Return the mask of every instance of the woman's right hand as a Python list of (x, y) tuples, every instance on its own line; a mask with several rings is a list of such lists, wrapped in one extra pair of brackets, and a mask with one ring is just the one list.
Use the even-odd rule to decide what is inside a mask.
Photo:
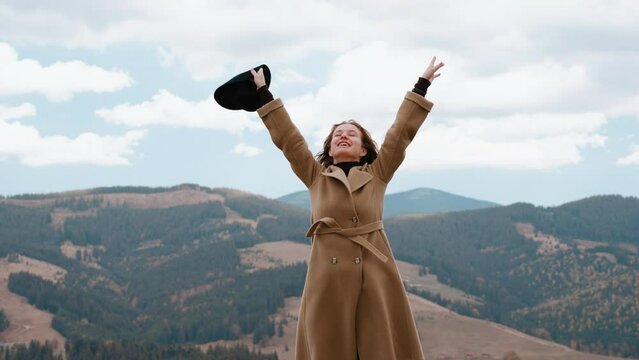
[(256, 88), (258, 89), (261, 87), (266, 85), (266, 83), (263, 72), (263, 68), (261, 66), (257, 72), (253, 69), (250, 70), (251, 75), (252, 73), (254, 83), (256, 84)]

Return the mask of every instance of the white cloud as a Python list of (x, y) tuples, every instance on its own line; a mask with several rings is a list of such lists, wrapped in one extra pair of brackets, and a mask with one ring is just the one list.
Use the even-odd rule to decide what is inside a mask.
[(0, 106), (0, 157), (17, 157), (22, 164), (29, 166), (39, 166), (69, 164), (86, 164), (107, 166), (124, 165), (131, 165), (126, 157), (134, 154), (134, 148), (146, 134), (145, 130), (130, 131), (121, 136), (103, 136), (92, 133), (84, 133), (74, 138), (59, 135), (51, 136), (42, 136), (34, 126), (24, 125), (19, 122), (8, 122), (9, 119), (14, 119), (35, 114), (35, 108), (30, 103), (15, 107), (8, 107)]
[(247, 157), (252, 157), (258, 155), (263, 151), (259, 148), (242, 143), (240, 143), (235, 146), (233, 151), (238, 154)]
[(631, 145), (631, 153), (624, 157), (617, 160), (616, 164), (620, 166), (639, 165), (639, 145), (635, 144)]
[(150, 2), (115, 0), (106, 5), (95, 3), (86, 4), (64, 1), (42, 3), (7, 1), (0, 5), (0, 33), (9, 41), (32, 44), (51, 44), (72, 47), (102, 48), (125, 43), (148, 44), (161, 47), (164, 60), (177, 60), (199, 79), (231, 74), (253, 65), (253, 59), (264, 59), (274, 63), (293, 62), (311, 58), (318, 54), (334, 54), (378, 40), (390, 42), (406, 47), (442, 47), (474, 61), (477, 69), (500, 66), (514, 59), (535, 62), (549, 55), (549, 50), (560, 52), (566, 48), (578, 48), (584, 52), (606, 51), (610, 41), (588, 41), (583, 38), (621, 39), (634, 36), (639, 5), (636, 1), (580, 0), (527, 2), (502, 0), (483, 2), (453, 1), (376, 1), (374, 6), (365, 1), (328, 2), (319, 0), (273, 1), (248, 0), (243, 2), (191, 0), (178, 3), (168, 0)]
[(373, 132), (384, 129), (389, 125), (406, 91), (410, 90), (425, 68), (432, 54), (444, 54), (442, 50), (426, 49), (403, 50), (382, 42), (377, 42), (367, 46), (356, 48), (337, 58), (330, 69), (327, 81), (315, 91), (293, 98), (284, 100), (291, 115), (303, 132), (312, 134), (317, 138), (323, 140), (330, 128), (331, 124), (349, 119), (359, 120), (367, 129)]
[[(525, 111), (546, 109), (552, 106), (569, 106), (577, 99), (588, 94), (592, 87), (585, 67), (581, 65), (565, 65), (557, 61), (547, 60), (540, 63), (527, 64), (484, 76), (472, 75), (465, 72), (463, 67), (457, 69), (453, 66), (445, 81), (441, 81), (441, 90), (438, 90), (438, 96), (442, 99), (441, 104), (441, 110), (452, 113), (470, 113), (480, 111)], [(449, 69), (443, 69), (444, 73)]]
[[(42, 29), (34, 25), (31, 29), (19, 31), (18, 39), (41, 39), (46, 42), (66, 43), (70, 46), (98, 48), (125, 43), (149, 43), (164, 49), (161, 53), (164, 64), (171, 64), (171, 56), (186, 67), (195, 79), (210, 79), (238, 71), (254, 65), (252, 59), (263, 59), (272, 61), (284, 61), (303, 58), (314, 52), (323, 51), (333, 52), (347, 49), (352, 40), (343, 34), (356, 35), (362, 27), (357, 12), (346, 11), (333, 4), (322, 1), (306, 0), (292, 2), (283, 0), (268, 3), (261, 1), (249, 1), (244, 3), (194, 0), (177, 3), (166, 0), (153, 3), (114, 1), (116, 10), (109, 19), (101, 19), (100, 26), (94, 26), (90, 7), (86, 7), (80, 16), (68, 17), (67, 22), (61, 21), (65, 13), (77, 11), (55, 6), (39, 8), (39, 18), (57, 25), (66, 31), (55, 32), (50, 36), (36, 33)], [(23, 23), (34, 23), (33, 9), (6, 6), (4, 10), (5, 18), (12, 23), (19, 23), (16, 18), (23, 19)], [(0, 21), (4, 18), (0, 7)], [(0, 27), (10, 30), (10, 25)]]
[(629, 96), (623, 99), (613, 106), (609, 111), (611, 115), (616, 116), (629, 116), (639, 118), (639, 95), (635, 95), (633, 96)]
[(464, 118), (442, 124), (438, 123), (428, 124), (409, 147), (404, 168), (415, 170), (442, 168), (487, 167), (497, 168), (546, 170), (579, 163), (582, 159), (581, 150), (586, 147), (597, 148), (605, 146), (606, 137), (597, 132), (605, 125), (606, 119), (603, 114), (595, 113), (569, 114), (550, 114), (539, 113), (506, 116), (497, 118)]
[[(581, 149), (602, 147), (607, 139), (597, 132), (606, 124), (606, 117), (600, 113), (587, 113), (573, 112), (549, 113), (543, 110), (556, 103), (570, 102), (589, 86), (589, 80), (583, 67), (577, 65), (571, 66), (548, 60), (537, 64), (530, 64), (510, 71), (482, 76), (470, 76), (465, 70), (467, 63), (443, 50), (431, 49), (406, 50), (381, 42), (354, 49), (338, 58), (331, 69), (327, 82), (316, 91), (284, 101), (293, 119), (315, 148), (319, 149), (332, 124), (347, 119), (356, 119), (373, 133), (380, 145), (385, 132), (393, 120), (403, 97), (426, 67), (430, 55), (435, 54), (446, 61), (442, 76), (434, 82), (427, 97), (436, 103), (428, 122), (434, 122), (411, 146), (405, 167), (409, 169), (419, 170), (435, 168), (490, 167), (513, 169), (534, 169), (545, 170), (578, 163), (582, 160)], [(482, 117), (459, 116), (450, 118), (454, 114), (472, 114), (480, 111), (491, 115)]]
[(118, 105), (111, 109), (100, 109), (96, 111), (96, 115), (111, 123), (125, 125), (131, 127), (143, 127), (153, 125), (161, 125), (178, 126), (192, 128), (202, 128), (216, 130), (223, 130), (231, 133), (238, 134), (246, 130), (261, 130), (265, 127), (259, 122), (254, 120), (258, 117), (243, 111), (229, 111), (217, 104), (212, 96), (202, 101), (187, 101), (171, 93), (167, 90), (162, 89), (149, 100), (138, 104), (124, 104)]
[(0, 104), (0, 121), (5, 121), (19, 118), (27, 116), (32, 116), (36, 115), (36, 109), (34, 105), (29, 103), (25, 103), (21, 105), (14, 107), (7, 107)]
[(308, 84), (313, 83), (313, 79), (306, 75), (300, 73), (292, 69), (284, 69), (276, 74), (275, 76), (278, 82), (283, 83), (293, 83)]
[[(381, 41), (368, 46), (356, 48), (339, 57), (330, 70), (327, 82), (317, 90), (292, 99), (285, 99), (286, 106), (296, 123), (305, 134), (311, 134), (314, 145), (318, 146), (327, 134), (331, 124), (348, 119), (358, 120), (374, 134), (383, 134), (391, 123), (406, 91), (410, 90), (417, 79), (423, 72), (431, 56), (435, 55), (447, 64), (441, 69), (442, 76), (436, 79), (429, 89), (427, 97), (435, 103), (432, 115), (438, 118), (480, 113), (493, 117), (511, 113), (532, 113), (545, 112), (554, 105), (568, 103), (562, 112), (573, 112), (583, 110), (578, 106), (571, 106), (589, 86), (590, 82), (583, 67), (576, 65), (566, 65), (550, 60), (484, 76), (471, 75), (465, 70), (469, 67), (466, 61), (441, 49), (402, 49)], [(525, 121), (512, 124), (523, 129)]]
[(80, 61), (57, 62), (48, 66), (42, 66), (38, 61), (30, 59), (19, 59), (16, 51), (8, 43), (0, 43), (0, 88), (0, 96), (27, 94), (36, 92), (45, 95), (49, 101), (65, 101), (71, 99), (77, 92), (112, 92), (130, 86), (132, 81), (128, 75), (118, 70), (109, 71), (96, 66), (88, 65)]

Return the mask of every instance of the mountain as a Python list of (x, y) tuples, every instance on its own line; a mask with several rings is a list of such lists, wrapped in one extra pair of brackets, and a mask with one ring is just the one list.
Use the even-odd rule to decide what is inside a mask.
[(442, 212), (447, 212), (479, 209), (493, 207), (502, 205), (496, 203), (474, 199), (434, 189), (424, 188), (418, 188), (408, 191), (390, 194), (385, 197), (384, 210), (385, 217), (389, 217), (406, 214), (424, 214)]
[[(280, 331), (289, 328), (295, 319), (276, 315), (301, 295), (306, 272), (306, 263), (292, 260), (308, 254), (308, 239), (303, 236), (309, 221), (309, 211), (278, 201), (231, 189), (213, 189), (189, 184), (166, 188), (124, 187), (94, 189), (55, 194), (23, 195), (0, 200), (0, 303), (10, 327), (0, 334), (0, 342), (7, 342), (7, 334), (25, 335), (22, 315), (41, 310), (40, 324), (51, 324), (50, 337), (61, 336), (75, 345), (79, 339), (176, 344), (205, 344), (239, 341), (248, 337), (256, 345), (277, 342)], [(639, 290), (639, 199), (612, 195), (589, 198), (555, 207), (539, 207), (522, 203), (504, 206), (436, 214), (394, 217), (385, 220), (385, 227), (408, 291), (464, 315), (497, 322), (549, 341), (556, 341), (574, 349), (625, 356), (638, 356)], [(270, 257), (276, 259), (274, 266), (259, 267), (270, 261), (256, 253), (285, 241), (288, 254)], [(491, 349), (476, 345), (497, 359), (505, 348)], [(511, 349), (523, 355), (525, 345), (520, 345)], [(443, 330), (445, 321), (429, 324)], [(590, 357), (572, 352), (570, 358)], [(462, 324), (449, 332), (462, 331)], [(433, 314), (424, 313), (422, 322)]]
[(276, 198), (276, 200), (284, 202), (304, 209), (310, 210), (310, 198), (309, 194), (307, 190), (304, 190), (292, 193)]
[[(384, 211), (385, 217), (390, 217), (399, 215), (416, 214), (422, 214), (469, 210), (501, 206), (500, 204), (461, 196), (434, 189), (424, 188), (418, 188), (413, 190), (385, 195)], [(310, 199), (307, 191), (299, 191), (277, 198), (277, 200), (284, 202), (306, 209), (310, 209)]]
[(480, 305), (441, 300), (437, 295), (416, 289), (416, 293), (446, 305), (462, 313), (496, 321), (537, 336), (559, 342), (581, 350), (635, 357), (639, 354), (639, 343), (633, 340), (639, 338), (639, 276), (639, 199), (633, 197), (597, 196), (555, 207), (536, 207), (527, 203), (494, 208), (418, 217), (395, 217), (384, 222), (396, 256), (406, 261), (425, 266), (443, 282), (483, 300)]
[(230, 189), (213, 189), (187, 185), (172, 188), (158, 189), (128, 187), (55, 194), (21, 196), (0, 200), (0, 258), (6, 258), (8, 268), (19, 266), (22, 258), (44, 261), (60, 269), (61, 277), (47, 278), (28, 273), (14, 272), (7, 275), (7, 286), (11, 292), (25, 297), (38, 308), (54, 314), (51, 326), (66, 338), (122, 339), (170, 344), (203, 342), (220, 339), (233, 339), (244, 333), (259, 333), (267, 337), (274, 325), (267, 318), (282, 304), (285, 297), (301, 293), (305, 274), (305, 263), (253, 274), (246, 273), (240, 262), (238, 250), (265, 241), (284, 239), (306, 241), (303, 235), (308, 216), (306, 212), (290, 205)]

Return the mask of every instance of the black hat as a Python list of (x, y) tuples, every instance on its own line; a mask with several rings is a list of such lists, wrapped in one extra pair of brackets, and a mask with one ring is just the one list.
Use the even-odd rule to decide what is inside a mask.
[[(234, 77), (216, 89), (214, 97), (218, 104), (225, 108), (232, 110), (237, 110), (256, 111), (260, 106), (257, 90), (252, 75), (249, 70)], [(270, 86), (271, 76), (270, 69), (264, 64), (254, 68), (257, 72), (259, 68), (263, 68), (263, 71), (267, 86)]]

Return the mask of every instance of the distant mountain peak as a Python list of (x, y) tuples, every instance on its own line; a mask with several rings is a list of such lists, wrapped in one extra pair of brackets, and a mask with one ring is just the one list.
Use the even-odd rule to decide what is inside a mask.
[[(493, 202), (485, 201), (462, 196), (431, 188), (422, 187), (386, 195), (384, 211), (385, 217), (414, 214), (429, 214), (443, 212), (471, 210), (498, 206), (502, 205)], [(299, 191), (281, 197), (276, 199), (305, 209), (310, 209), (310, 200), (307, 191)]]

